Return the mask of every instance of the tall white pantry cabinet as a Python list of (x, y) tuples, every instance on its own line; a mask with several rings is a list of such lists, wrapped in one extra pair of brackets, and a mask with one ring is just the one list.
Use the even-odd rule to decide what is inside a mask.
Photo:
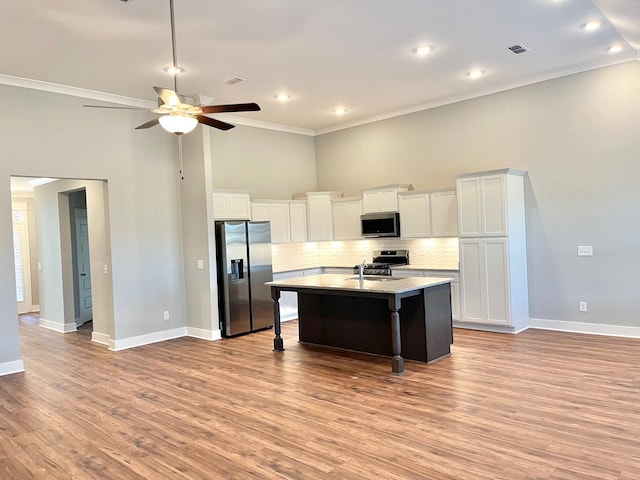
[(523, 178), (526, 171), (511, 169), (499, 170), (462, 175), (457, 178), (457, 186), (460, 258), (461, 309), (459, 325), (509, 333), (515, 333), (527, 328), (529, 316)]

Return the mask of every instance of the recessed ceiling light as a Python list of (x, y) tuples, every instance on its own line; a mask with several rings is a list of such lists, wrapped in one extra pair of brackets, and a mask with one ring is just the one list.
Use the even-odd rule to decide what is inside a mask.
[(421, 56), (425, 56), (429, 54), (433, 51), (433, 47), (428, 45), (422, 45), (416, 47), (412, 50), (416, 55)]
[(278, 101), (282, 102), (286, 102), (287, 101), (291, 98), (290, 95), (289, 95), (285, 93), (281, 93), (275, 96), (275, 97)]
[(593, 20), (589, 21), (583, 25), (583, 29), (587, 31), (592, 31), (596, 30), (601, 27), (602, 23), (600, 20)]
[(484, 70), (475, 69), (470, 71), (466, 74), (469, 78), (473, 79), (476, 79), (480, 77), (485, 73)]
[(608, 48), (608, 51), (611, 53), (617, 53), (621, 52), (624, 48), (622, 44), (614, 44)]
[(164, 70), (171, 75), (176, 75), (185, 71), (184, 70), (182, 67), (176, 66), (168, 66), (170, 67), (166, 67)]
[(340, 116), (344, 115), (348, 111), (346, 108), (342, 107), (338, 107), (332, 111), (337, 115)]

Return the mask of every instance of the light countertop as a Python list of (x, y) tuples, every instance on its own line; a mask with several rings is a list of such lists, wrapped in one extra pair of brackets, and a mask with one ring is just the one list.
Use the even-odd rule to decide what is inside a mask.
[(364, 293), (372, 293), (395, 294), (405, 293), (451, 282), (453, 278), (413, 277), (401, 277), (365, 276), (361, 283), (357, 275), (324, 274), (311, 276), (266, 282), (267, 286), (288, 287), (299, 289), (320, 289), (350, 291)]

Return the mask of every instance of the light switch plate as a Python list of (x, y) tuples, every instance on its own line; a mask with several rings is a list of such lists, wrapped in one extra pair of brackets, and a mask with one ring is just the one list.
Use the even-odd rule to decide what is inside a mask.
[(578, 246), (577, 248), (577, 252), (578, 256), (593, 256), (593, 247), (591, 246)]

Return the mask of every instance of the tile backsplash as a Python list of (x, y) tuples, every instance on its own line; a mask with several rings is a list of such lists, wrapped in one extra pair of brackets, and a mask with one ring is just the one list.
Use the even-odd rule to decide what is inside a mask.
[(311, 242), (299, 243), (277, 244), (272, 245), (273, 268), (274, 272), (279, 272), (324, 266), (351, 267), (363, 261), (371, 262), (374, 250), (397, 249), (409, 249), (410, 264), (436, 269), (458, 269), (459, 254), (458, 249), (458, 238), (426, 238), (424, 239), (373, 239), (345, 241)]

